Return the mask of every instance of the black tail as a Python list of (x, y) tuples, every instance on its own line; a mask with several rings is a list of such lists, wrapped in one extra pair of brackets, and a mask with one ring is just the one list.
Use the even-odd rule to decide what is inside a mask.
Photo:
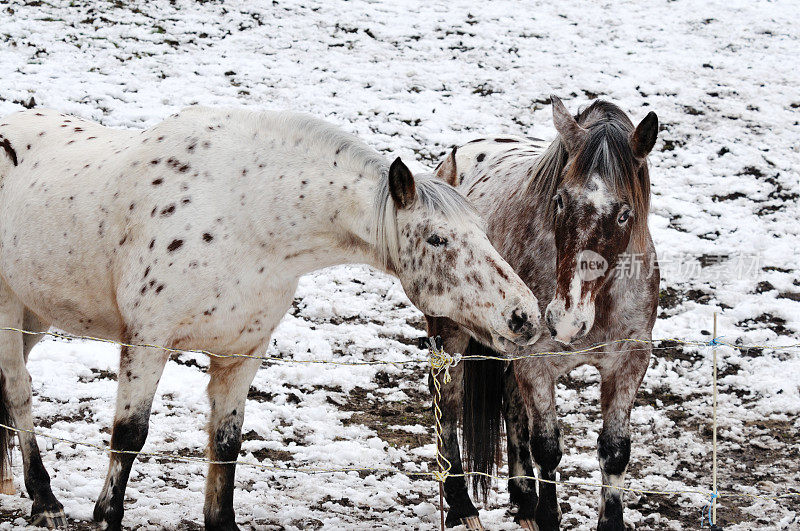
[[(468, 471), (489, 474), (493, 474), (502, 457), (500, 448), (502, 423), (502, 380), (505, 369), (505, 362), (494, 360), (466, 360), (463, 366), (464, 389), (463, 412), (463, 442), (464, 458)], [(482, 475), (472, 475), (473, 491), (486, 501), (491, 483), (490, 478)], [(471, 338), (463, 355), (502, 356), (491, 349), (482, 345)]]
[[(11, 461), (10, 443), (14, 433), (0, 426), (0, 480), (5, 476), (5, 465), (10, 465)], [(11, 421), (7, 406), (5, 396), (5, 379), (1, 371), (0, 374), (0, 423), (11, 427)]]

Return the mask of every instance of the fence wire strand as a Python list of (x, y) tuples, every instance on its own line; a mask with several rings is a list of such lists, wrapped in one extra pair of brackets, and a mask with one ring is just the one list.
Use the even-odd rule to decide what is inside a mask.
[[(652, 350), (672, 350), (677, 345), (700, 348), (711, 345), (722, 346), (742, 351), (757, 349), (771, 351), (798, 351), (800, 343), (784, 345), (745, 345), (721, 341), (716, 338), (711, 341), (687, 340), (675, 338), (653, 339), (625, 338), (592, 345), (578, 350), (522, 353), (506, 357), (448, 354), (435, 338), (427, 338), (428, 357), (395, 361), (383, 360), (364, 361), (302, 360), (272, 356), (262, 356), (239, 354), (220, 354), (205, 350), (182, 349), (160, 345), (128, 343), (116, 340), (51, 331), (31, 331), (14, 327), (0, 327), (0, 331), (9, 331), (27, 335), (52, 337), (56, 339), (92, 341), (130, 348), (150, 348), (178, 354), (186, 353), (206, 355), (210, 357), (258, 359), (266, 363), (323, 364), (350, 366), (392, 365), (399, 367), (414, 364), (429, 364), (434, 388), (433, 403), (437, 470), (416, 472), (398, 468), (352, 467), (291, 467), (270, 465), (247, 460), (215, 461), (202, 457), (184, 456), (161, 452), (152, 452), (116, 450), (103, 445), (69, 439), (33, 430), (18, 428), (0, 423), (0, 428), (19, 433), (26, 433), (63, 443), (90, 448), (106, 453), (133, 454), (142, 457), (180, 462), (221, 465), (238, 465), (258, 468), (274, 472), (293, 472), (309, 474), (338, 473), (376, 473), (401, 474), (412, 477), (427, 477), (442, 484), (449, 478), (484, 476), (496, 481), (522, 479), (568, 487), (588, 489), (610, 488), (642, 495), (696, 495), (708, 497), (715, 493), (709, 490), (691, 489), (664, 490), (617, 486), (587, 481), (549, 480), (527, 475), (505, 476), (476, 472), (450, 473), (452, 465), (442, 452), (442, 412), (441, 408), (442, 386), (451, 382), (450, 369), (462, 361), (477, 360), (517, 361), (529, 358), (623, 352), (623, 350), (609, 350), (609, 347), (631, 344), (647, 345)], [(723, 491), (717, 494), (718, 498), (745, 498), (754, 500), (775, 501), (786, 499), (800, 499), (800, 492), (793, 491), (774, 495), (755, 494)], [(667, 346), (654, 346), (662, 343), (672, 344)]]
[[(366, 472), (377, 473), (402, 474), (411, 477), (428, 477), (435, 481), (445, 481), (448, 477), (463, 478), (474, 476), (483, 476), (498, 481), (505, 481), (515, 479), (525, 479), (543, 483), (588, 489), (611, 488), (642, 495), (699, 495), (707, 497), (711, 494), (711, 490), (685, 489), (663, 490), (616, 486), (586, 481), (560, 480), (548, 480), (533, 476), (522, 475), (506, 476), (476, 472), (467, 472), (456, 474), (449, 474), (450, 464), (443, 455), (443, 470), (415, 472), (397, 468), (355, 467), (291, 467), (270, 465), (255, 461), (238, 460), (232, 461), (216, 461), (201, 457), (184, 456), (161, 452), (154, 452), (122, 450), (115, 450), (103, 445), (74, 440), (34, 430), (21, 429), (0, 423), (0, 427), (18, 433), (27, 433), (40, 437), (67, 444), (94, 449), (107, 454), (130, 454), (175, 462), (222, 465), (238, 465), (258, 468), (274, 472), (294, 472), (307, 474), (340, 473), (362, 473)], [(744, 493), (720, 493), (719, 498), (749, 498), (765, 500), (775, 500), (787, 498), (800, 498), (800, 491), (770, 496)]]
[[(430, 356), (396, 361), (384, 360), (346, 361), (310, 359), (306, 360), (269, 356), (263, 356), (233, 353), (223, 354), (201, 349), (185, 349), (145, 343), (129, 343), (116, 340), (85, 335), (75, 335), (63, 332), (49, 331), (31, 331), (14, 327), (0, 327), (0, 331), (10, 331), (33, 336), (46, 336), (69, 341), (79, 340), (99, 342), (129, 348), (145, 348), (161, 350), (176, 354), (199, 354), (217, 358), (237, 358), (256, 359), (266, 363), (311, 364), (324, 364), (348, 366), (392, 365), (399, 366), (414, 364), (430, 364)], [(620, 353), (624, 350), (609, 350), (609, 347), (627, 344), (635, 344), (650, 345), (651, 350), (672, 350), (674, 346), (655, 346), (656, 344), (665, 343), (695, 347), (707, 347), (710, 341), (688, 340), (673, 338), (650, 339), (632, 338), (624, 338), (596, 344), (576, 350), (532, 352), (511, 355), (503, 357), (480, 355), (458, 355), (458, 360), (491, 360), (508, 362), (532, 358), (596, 354)], [(773, 351), (794, 351), (800, 348), (800, 343), (785, 345), (741, 345), (717, 340), (716, 345), (725, 346), (739, 350), (759, 349)]]

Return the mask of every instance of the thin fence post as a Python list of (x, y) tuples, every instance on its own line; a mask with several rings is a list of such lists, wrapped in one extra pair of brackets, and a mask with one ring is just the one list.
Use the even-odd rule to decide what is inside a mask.
[(717, 406), (718, 399), (717, 378), (717, 312), (713, 313), (713, 336), (712, 347), (713, 369), (713, 400), (712, 423), (712, 475), (713, 491), (710, 510), (711, 516), (711, 528), (718, 530), (717, 523), (717, 514), (716, 516), (718, 494), (717, 485)]

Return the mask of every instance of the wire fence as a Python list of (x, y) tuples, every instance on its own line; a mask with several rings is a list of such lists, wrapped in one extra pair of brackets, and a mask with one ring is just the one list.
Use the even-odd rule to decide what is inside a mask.
[(151, 344), (137, 344), (96, 337), (75, 335), (54, 331), (32, 331), (14, 327), (0, 327), (0, 331), (15, 332), (26, 335), (51, 337), (68, 341), (77, 340), (100, 342), (128, 348), (150, 348), (177, 354), (201, 354), (217, 358), (238, 358), (257, 359), (266, 364), (323, 364), (349, 366), (391, 365), (397, 367), (412, 365), (429, 365), (434, 388), (433, 404), (436, 451), (436, 470), (415, 472), (394, 467), (296, 467), (271, 465), (255, 461), (238, 460), (230, 461), (215, 461), (200, 457), (178, 455), (173, 453), (115, 450), (106, 445), (74, 440), (31, 429), (24, 429), (0, 423), (0, 427), (15, 433), (28, 433), (47, 439), (109, 453), (135, 454), (139, 456), (169, 461), (207, 464), (248, 466), (275, 472), (292, 472), (310, 474), (350, 473), (374, 473), (401, 474), (412, 477), (426, 477), (440, 483), (440, 513), (443, 509), (441, 500), (442, 486), (449, 477), (485, 476), (495, 480), (524, 479), (568, 487), (586, 489), (610, 488), (642, 495), (699, 495), (710, 499), (704, 509), (708, 511), (708, 522), (710, 526), (716, 525), (716, 501), (722, 498), (774, 501), (785, 499), (800, 499), (800, 491), (794, 488), (782, 494), (756, 494), (728, 491), (719, 492), (716, 488), (716, 455), (717, 451), (716, 398), (717, 385), (716, 352), (714, 352), (713, 369), (714, 412), (713, 419), (713, 488), (652, 489), (609, 485), (595, 482), (566, 480), (546, 480), (532, 475), (504, 476), (478, 472), (450, 473), (452, 465), (442, 452), (442, 386), (451, 383), (450, 369), (460, 363), (472, 360), (494, 360), (510, 362), (523, 359), (619, 352), (621, 347), (627, 344), (647, 345), (653, 351), (673, 350), (677, 345), (698, 348), (710, 348), (725, 347), (741, 351), (755, 350), (800, 353), (800, 343), (783, 345), (755, 344), (748, 345), (723, 341), (717, 337), (715, 325), (714, 337), (709, 341), (674, 338), (654, 339), (624, 338), (597, 344), (577, 350), (522, 353), (506, 357), (452, 354), (445, 352), (439, 339), (427, 338), (419, 346), (428, 349), (428, 356), (394, 361), (383, 360), (363, 361), (335, 360), (300, 360), (282, 357), (216, 353), (204, 350), (181, 349)]

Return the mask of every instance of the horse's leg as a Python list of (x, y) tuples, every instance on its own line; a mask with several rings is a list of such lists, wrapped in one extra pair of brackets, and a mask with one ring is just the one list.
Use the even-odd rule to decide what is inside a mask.
[[(629, 461), (631, 445), (629, 423), (631, 410), (637, 391), (647, 369), (650, 356), (650, 346), (631, 348), (628, 353), (619, 353), (616, 362), (611, 367), (600, 367), (601, 381), (601, 403), (603, 419), (603, 427), (598, 439), (598, 453), (603, 485), (622, 486)], [(625, 529), (623, 518), (623, 491), (613, 488), (602, 487), (601, 494), (598, 531), (620, 531)]]
[(13, 483), (13, 476), (11, 470), (11, 464), (9, 456), (7, 452), (4, 452), (0, 459), (4, 460), (0, 467), (3, 472), (0, 478), (0, 494), (11, 495), (16, 494), (16, 490)]
[[(261, 362), (257, 359), (237, 358), (212, 358), (209, 371), (210, 377), (208, 392), (211, 408), (210, 419), (208, 428), (209, 436), (208, 456), (211, 461), (236, 461), (241, 447), (241, 431), (247, 394), (251, 383)], [(209, 464), (205, 495), (204, 517), (206, 531), (227, 531), (238, 530), (235, 520), (233, 502), (235, 464), (213, 464)]]
[[(442, 454), (452, 464), (448, 474), (460, 475), (464, 473), (457, 430), (463, 397), (463, 373), (460, 365), (450, 369), (452, 381), (446, 385), (443, 381), (444, 374), (440, 374), (438, 380), (442, 394), (440, 404), (442, 415)], [(478, 512), (471, 500), (467, 488), (466, 477), (447, 477), (444, 484), (445, 499), (449, 507), (446, 518), (447, 528), (463, 524), (468, 529), (483, 529)], [(457, 325), (446, 319), (440, 318), (427, 318), (429, 335), (433, 336), (442, 335), (445, 351), (452, 354), (464, 351), (469, 341), (469, 336), (457, 330)], [(432, 394), (436, 393), (432, 376), (429, 383)]]
[[(24, 330), (32, 332), (45, 332), (50, 328), (50, 324), (43, 321), (35, 314), (29, 310), (26, 309), (24, 313), (23, 326)], [(25, 362), (27, 363), (29, 355), (34, 346), (44, 337), (40, 334), (23, 334), (23, 351)]]
[[(504, 373), (503, 384), (504, 393), (503, 406), (503, 413), (506, 425), (509, 476), (527, 476), (531, 478), (536, 477), (530, 449), (529, 420), (525, 404), (519, 392), (512, 365)], [(524, 529), (535, 530), (535, 512), (538, 501), (535, 479), (517, 478), (510, 479), (508, 484), (511, 504), (519, 507), (514, 519)]]
[(527, 358), (514, 362), (514, 371), (520, 395), (525, 403), (528, 412), (530, 425), (530, 446), (533, 458), (539, 470), (539, 478), (544, 481), (539, 482), (539, 498), (535, 513), (535, 521), (541, 531), (559, 530), (561, 518), (561, 511), (556, 494), (556, 485), (550, 482), (556, 480), (556, 470), (562, 456), (562, 442), (557, 420), (555, 397), (555, 369), (544, 359)]
[[(15, 494), (16, 492), (13, 482), (13, 477), (11, 471), (11, 464), (8, 453), (4, 452), (0, 456), (3, 461), (0, 467), (3, 472), (0, 478), (0, 494)], [(50, 326), (43, 322), (32, 312), (26, 309), (24, 312), (23, 324), (22, 329), (27, 331), (36, 332), (46, 331)], [(23, 358), (26, 364), (29, 354), (33, 347), (42, 337), (41, 335), (23, 334)]]
[[(30, 375), (25, 366), (24, 343), (20, 332), (2, 331), (0, 335), (0, 390), (2, 390), (2, 402), (0, 402), (0, 417), (7, 418), (9, 423), (19, 430), (18, 437), (23, 460), (25, 486), (32, 501), (32, 525), (52, 527), (66, 526), (67, 522), (62, 506), (52, 493), (49, 476), (43, 464), (35, 436), (31, 405), (32, 393)], [(25, 311), (23, 306), (3, 281), (0, 281), (0, 325), (12, 327), (19, 327), (23, 325)], [(7, 437), (3, 437), (3, 447), (0, 451), (5, 454)]]
[[(439, 376), (442, 397), (440, 403), (440, 408), (442, 412), (442, 454), (450, 463), (449, 475), (446, 479), (444, 485), (445, 500), (449, 506), (446, 517), (446, 526), (450, 528), (463, 524), (467, 530), (477, 530), (484, 529), (480, 521), (478, 511), (471, 500), (467, 488), (466, 478), (462, 474), (464, 473), (457, 431), (459, 415), (462, 406), (463, 394), (461, 389), (462, 381), (462, 372), (458, 366), (450, 370), (452, 381), (446, 385), (442, 381), (443, 374)], [(431, 393), (435, 392), (431, 376)]]
[[(94, 509), (94, 520), (105, 524), (105, 528), (114, 531), (120, 529), (124, 511), (123, 504), (125, 491), (131, 468), (137, 454), (142, 448), (146, 440), (152, 403), (157, 386), (169, 355), (166, 351), (145, 347), (122, 347), (121, 351), (115, 416), (111, 439), (111, 453), (106, 481)], [(126, 342), (162, 344), (163, 338), (155, 338), (147, 340), (141, 336), (125, 337)]]
[[(451, 467), (449, 471), (450, 475), (460, 475), (464, 473), (460, 451), (457, 429), (462, 397), (461, 385), (462, 379), (462, 371), (458, 367), (451, 369), (452, 381), (444, 385), (440, 374), (439, 380), (442, 396), (440, 403), (440, 408), (442, 412), (442, 454), (450, 463)], [(444, 486), (445, 499), (449, 507), (446, 518), (446, 527), (452, 527), (463, 524), (469, 529), (483, 529), (479, 519), (479, 514), (471, 500), (467, 488), (466, 478), (462, 476), (456, 477), (448, 476), (445, 481)], [(431, 384), (433, 394), (435, 392)]]

